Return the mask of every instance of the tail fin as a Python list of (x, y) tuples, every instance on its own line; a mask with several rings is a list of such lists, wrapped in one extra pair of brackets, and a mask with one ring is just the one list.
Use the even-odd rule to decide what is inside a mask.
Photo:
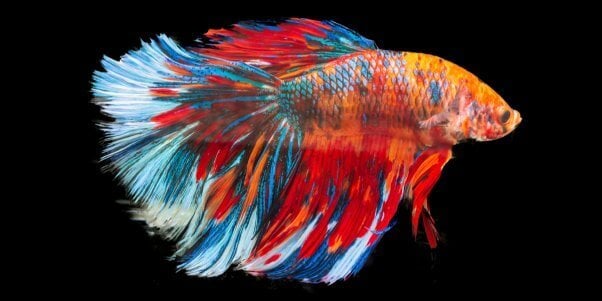
[(142, 48), (125, 55), (118, 61), (105, 57), (102, 62), (105, 72), (95, 72), (93, 86), (94, 100), (113, 121), (102, 126), (107, 138), (107, 144), (103, 158), (123, 183), (135, 203), (145, 210), (145, 214), (139, 214), (152, 226), (158, 227), (164, 236), (177, 241), (176, 256), (182, 260), (181, 266), (191, 274), (213, 276), (221, 274), (232, 264), (245, 261), (255, 244), (255, 236), (267, 210), (296, 164), (299, 150), (300, 135), (291, 128), (285, 116), (278, 114), (279, 108), (276, 101), (280, 80), (260, 69), (238, 62), (233, 62), (187, 51), (162, 34), (150, 43), (143, 43)]

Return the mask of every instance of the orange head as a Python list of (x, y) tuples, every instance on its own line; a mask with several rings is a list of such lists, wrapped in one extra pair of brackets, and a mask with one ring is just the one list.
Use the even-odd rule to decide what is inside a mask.
[(464, 76), (459, 80), (458, 91), (454, 99), (451, 104), (450, 110), (454, 116), (448, 126), (448, 130), (457, 140), (472, 139), (479, 141), (486, 141), (498, 139), (508, 134), (514, 130), (522, 120), (519, 112), (511, 108), (493, 89), (470, 73), (469, 76)]

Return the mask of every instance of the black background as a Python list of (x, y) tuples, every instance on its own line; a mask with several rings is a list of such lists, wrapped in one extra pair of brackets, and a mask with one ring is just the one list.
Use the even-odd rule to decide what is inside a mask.
[(464, 296), (511, 294), (539, 287), (549, 262), (543, 256), (551, 246), (540, 243), (541, 226), (538, 220), (540, 204), (546, 201), (536, 193), (533, 179), (540, 176), (535, 153), (533, 108), (539, 105), (542, 97), (532, 71), (538, 68), (537, 56), (542, 52), (546, 29), (536, 24), (530, 25), (526, 15), (452, 14), (441, 10), (436, 14), (426, 9), (397, 15), (341, 16), (337, 15), (301, 15), (317, 19), (332, 19), (353, 29), (376, 42), (378, 48), (429, 53), (454, 62), (474, 73), (501, 94), (511, 106), (521, 112), (524, 121), (512, 134), (500, 140), (486, 143), (468, 142), (454, 147), (454, 159), (448, 164), (430, 197), (432, 210), (444, 239), (439, 249), (430, 252), (423, 239), (415, 243), (411, 236), (407, 209), (400, 208), (395, 227), (386, 234), (358, 275), (330, 286), (302, 284), (292, 281), (257, 278), (232, 270), (219, 277), (207, 279), (190, 277), (176, 270), (176, 264), (165, 260), (172, 250), (170, 245), (147, 235), (142, 224), (130, 220), (125, 208), (114, 201), (126, 198), (126, 194), (110, 174), (101, 172), (99, 162), (101, 133), (93, 123), (106, 119), (90, 101), (91, 76), (93, 71), (101, 68), (100, 61), (103, 55), (116, 58), (140, 45), (140, 39), (147, 40), (163, 32), (185, 46), (193, 45), (195, 40), (210, 28), (221, 28), (241, 20), (273, 19), (273, 16), (246, 15), (230, 16), (206, 16), (193, 12), (160, 20), (150, 13), (130, 17), (115, 10), (102, 16), (80, 21), (85, 30), (68, 34), (76, 50), (70, 59), (76, 63), (76, 72), (69, 74), (75, 77), (77, 97), (69, 99), (77, 125), (69, 127), (68, 136), (77, 135), (73, 155), (85, 170), (73, 178), (79, 191), (70, 209), (68, 234), (63, 235), (71, 247), (64, 264), (69, 266), (69, 285), (100, 291), (125, 291), (138, 292), (159, 291), (197, 296), (213, 293), (230, 294), (247, 293), (251, 296), (284, 296), (291, 293), (301, 296), (352, 296), (360, 292), (385, 294), (402, 298), (408, 295), (457, 294)]

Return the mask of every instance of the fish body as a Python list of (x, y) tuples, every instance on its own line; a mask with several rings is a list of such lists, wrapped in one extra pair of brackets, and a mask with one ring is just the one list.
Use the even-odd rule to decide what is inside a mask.
[[(460, 88), (473, 93), (476, 97), (481, 89), (492, 93), (487, 99), (503, 107), (501, 97), (469, 72), (454, 64), (436, 56), (421, 53), (399, 52), (384, 50), (371, 50), (356, 53), (342, 57), (316, 70), (282, 83), (279, 97), (282, 109), (297, 126), (314, 135), (333, 136), (342, 135), (346, 136), (370, 134), (381, 134), (405, 140), (414, 140), (423, 145), (432, 145), (438, 143), (455, 144), (463, 139), (476, 138), (465, 132), (448, 135), (429, 126), (418, 126), (421, 122), (446, 113), (458, 100)], [(466, 91), (466, 97), (471, 97), (471, 93)]]
[(410, 207), (413, 236), (423, 235), (431, 247), (437, 247), (438, 235), (427, 199), (444, 166), (451, 159), (451, 146), (468, 139), (483, 141), (500, 138), (515, 129), (522, 119), (495, 91), (463, 68), (433, 55), (377, 49), (373, 42), (337, 23), (304, 19), (291, 19), (278, 24), (243, 22), (231, 28), (209, 31), (205, 36), (210, 42), (195, 48), (183, 48), (163, 35), (116, 61), (105, 57), (103, 64), (106, 72), (95, 72), (93, 89), (96, 103), (115, 120), (103, 127), (108, 139), (104, 157), (128, 191), (137, 207), (134, 215), (176, 245), (175, 257), (189, 274), (206, 277), (220, 275), (233, 265), (254, 275), (331, 283), (357, 273), (378, 241), (387, 230), (400, 204)]

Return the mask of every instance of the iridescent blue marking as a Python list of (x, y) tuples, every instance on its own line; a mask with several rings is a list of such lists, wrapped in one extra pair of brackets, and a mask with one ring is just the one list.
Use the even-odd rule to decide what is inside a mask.
[(276, 149), (273, 155), (272, 160), (270, 171), (270, 174), (268, 178), (269, 184), (267, 205), (269, 206), (273, 201), (274, 186), (274, 182), (276, 171), (276, 167), (280, 158), (280, 151), (287, 133), (287, 129), (284, 126), (284, 124), (281, 124), (277, 131), (280, 133), (280, 137), (278, 141)]
[(441, 90), (439, 85), (437, 81), (433, 80), (432, 79), (429, 86), (429, 90), (431, 94), (431, 103), (432, 105), (436, 105), (440, 103), (441, 97)]
[(366, 81), (370, 81), (372, 79), (373, 73), (370, 67), (370, 64), (362, 57), (359, 61), (360, 67), (361, 65), (361, 69), (360, 71), (363, 77)]
[(383, 64), (384, 68), (388, 68), (390, 66), (390, 62), (388, 58), (387, 58), (383, 60)]
[(350, 70), (355, 70), (356, 66), (356, 58), (352, 58), (354, 59), (350, 59), (348, 63), (350, 68), (352, 69)]

